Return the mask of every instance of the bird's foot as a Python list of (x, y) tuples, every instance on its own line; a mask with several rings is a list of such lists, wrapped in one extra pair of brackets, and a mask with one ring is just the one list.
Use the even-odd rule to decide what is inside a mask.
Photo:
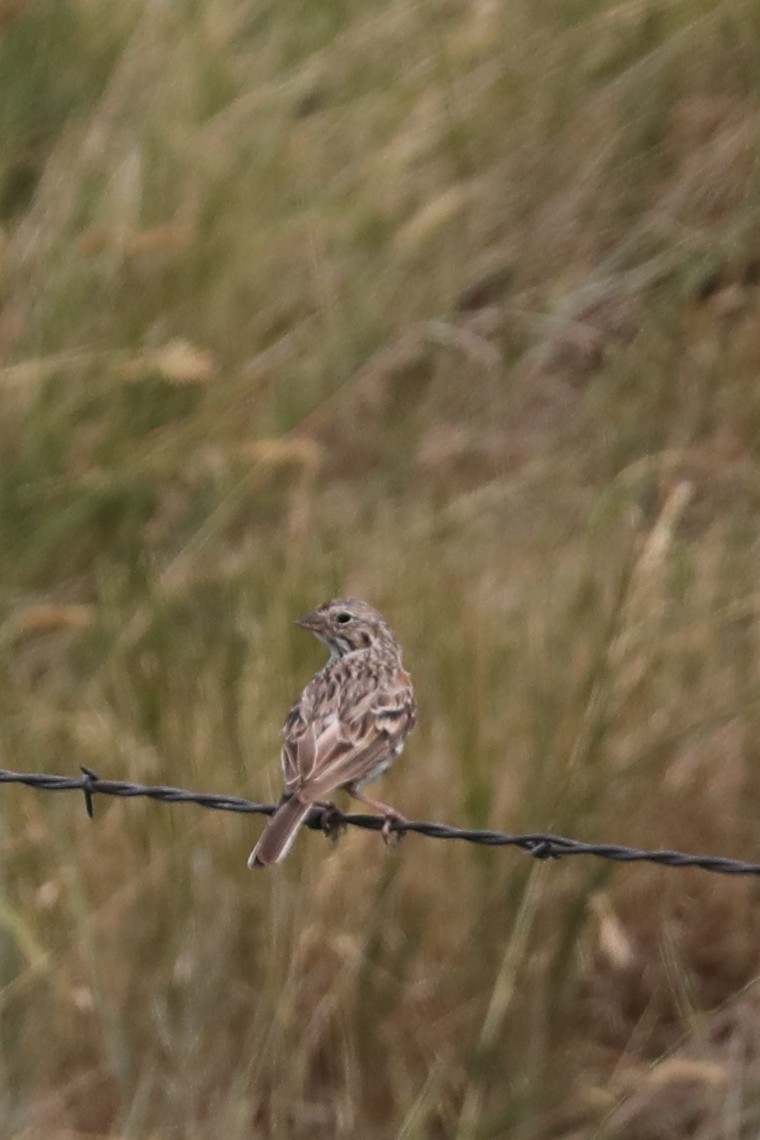
[(325, 802), (320, 802), (314, 805), (322, 808), (322, 817), (320, 822), (323, 832), (327, 838), (336, 843), (346, 827), (341, 814), (334, 802), (329, 801)]
[(397, 846), (405, 836), (405, 832), (401, 830), (397, 830), (393, 828), (394, 823), (406, 823), (408, 819), (399, 812), (393, 809), (388, 809), (384, 815), (384, 821), (380, 832), (385, 844), (390, 847)]

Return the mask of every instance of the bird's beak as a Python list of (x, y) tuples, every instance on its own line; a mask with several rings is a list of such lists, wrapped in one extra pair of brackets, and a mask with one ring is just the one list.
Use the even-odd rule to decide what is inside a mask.
[(301, 628), (312, 632), (316, 632), (322, 628), (322, 623), (321, 618), (317, 611), (313, 611), (298, 619), (294, 623)]

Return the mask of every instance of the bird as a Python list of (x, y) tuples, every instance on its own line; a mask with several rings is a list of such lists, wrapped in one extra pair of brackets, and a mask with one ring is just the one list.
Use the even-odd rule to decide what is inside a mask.
[(248, 859), (249, 868), (261, 868), (281, 861), (288, 854), (299, 828), (314, 805), (331, 806), (324, 801), (337, 788), (345, 788), (352, 797), (386, 816), (381, 834), (388, 843), (392, 821), (404, 821), (404, 817), (392, 807), (362, 794), (362, 786), (383, 774), (398, 757), (416, 721), (416, 704), (411, 678), (403, 667), (401, 648), (387, 623), (376, 609), (364, 601), (349, 597), (331, 599), (296, 621), (296, 625), (318, 637), (331, 651), (327, 664), (313, 676), (291, 708), (282, 729), (284, 741), (280, 755), (284, 784), (283, 798)]

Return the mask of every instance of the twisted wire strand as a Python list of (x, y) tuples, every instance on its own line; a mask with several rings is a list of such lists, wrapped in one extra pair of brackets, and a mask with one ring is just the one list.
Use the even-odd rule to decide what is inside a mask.
[[(617, 844), (593, 844), (558, 835), (541, 833), (514, 834), (496, 830), (463, 828), (430, 821), (394, 821), (390, 825), (391, 830), (400, 834), (414, 833), (433, 839), (458, 840), (492, 847), (515, 846), (540, 859), (585, 855), (616, 862), (645, 862), (671, 867), (692, 867), (719, 874), (760, 876), (760, 864), (718, 856), (697, 854), (668, 850), (644, 850)], [(262, 804), (240, 797), (218, 794), (195, 792), (171, 786), (138, 784), (126, 781), (102, 779), (88, 768), (81, 768), (82, 776), (76, 777), (38, 773), (24, 773), (0, 769), (0, 784), (16, 784), (51, 792), (77, 791), (83, 794), (88, 816), (94, 817), (94, 796), (99, 795), (129, 798), (142, 797), (164, 803), (192, 803), (206, 809), (272, 816), (278, 805)], [(324, 807), (317, 806), (311, 810), (305, 821), (307, 827), (332, 833), (346, 825), (376, 831), (383, 827), (384, 817), (370, 814), (345, 814), (334, 806)]]

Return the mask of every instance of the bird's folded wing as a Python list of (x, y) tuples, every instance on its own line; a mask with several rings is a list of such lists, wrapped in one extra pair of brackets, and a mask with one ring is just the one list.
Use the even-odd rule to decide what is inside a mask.
[(306, 785), (310, 800), (321, 800), (339, 787), (349, 785), (366, 777), (391, 751), (388, 740), (382, 736), (377, 736), (371, 742), (352, 746), (344, 745), (342, 749), (337, 747), (319, 763), (315, 772)]
[(281, 761), (286, 793), (292, 792), (297, 787), (301, 785), (305, 775), (312, 771), (316, 760), (316, 735), (313, 724), (306, 726), (304, 730), (299, 736), (287, 738), (282, 746)]
[(295, 740), (286, 741), (283, 751), (283, 767), (287, 775), (292, 772), (292, 787), (296, 784), (312, 800), (320, 800), (339, 787), (367, 777), (379, 763), (396, 751), (399, 743), (405, 738), (413, 723), (414, 709), (410, 695), (405, 689), (391, 693), (376, 693), (374, 702), (365, 704), (360, 710), (360, 715), (348, 721), (336, 718), (315, 737), (313, 726)]

